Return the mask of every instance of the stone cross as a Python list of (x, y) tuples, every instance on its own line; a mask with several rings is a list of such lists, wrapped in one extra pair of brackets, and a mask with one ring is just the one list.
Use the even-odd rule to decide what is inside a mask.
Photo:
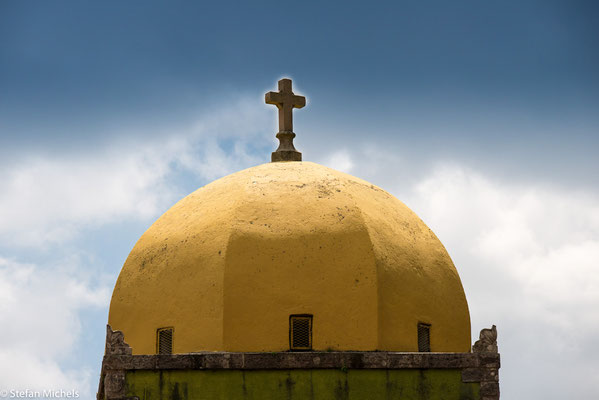
[(292, 112), (293, 108), (301, 108), (305, 106), (306, 102), (305, 97), (296, 95), (292, 92), (292, 81), (289, 79), (280, 79), (278, 83), (279, 92), (269, 92), (265, 94), (265, 103), (276, 105), (279, 111), (279, 131), (276, 136), (279, 140), (280, 144), (277, 150), (273, 152), (271, 158), (272, 162), (285, 161), (301, 161), (301, 153), (296, 150), (293, 144), (293, 138), (296, 136), (293, 130)]
[(266, 93), (265, 98), (266, 103), (276, 105), (279, 110), (279, 132), (293, 132), (292, 111), (293, 108), (303, 108), (306, 103), (305, 97), (296, 95), (292, 91), (292, 81), (289, 79), (280, 79), (278, 83), (279, 92), (270, 92)]

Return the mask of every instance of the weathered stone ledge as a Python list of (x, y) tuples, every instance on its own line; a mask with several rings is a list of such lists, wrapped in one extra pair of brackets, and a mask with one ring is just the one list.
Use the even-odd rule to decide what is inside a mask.
[(500, 356), (497, 351), (497, 331), (495, 326), (481, 331), (480, 338), (473, 346), (473, 353), (419, 353), (397, 352), (354, 352), (350, 351), (336, 352), (242, 352), (207, 352), (167, 355), (132, 355), (132, 349), (124, 340), (123, 332), (113, 331), (108, 324), (105, 355), (103, 360), (97, 400), (125, 400), (127, 372), (138, 370), (253, 370), (334, 369), (338, 368), (345, 371), (352, 369), (461, 369), (461, 378), (464, 383), (480, 382), (481, 400), (499, 400), (499, 380)]
[(364, 369), (464, 369), (468, 379), (479, 380), (481, 376), (477, 376), (479, 368), (485, 368), (498, 369), (500, 365), (500, 357), (498, 353), (409, 353), (387, 352), (296, 352), (262, 353), (207, 352), (166, 355), (108, 355), (104, 357), (103, 368), (110, 370), (197, 369), (239, 369), (243, 370), (262, 369), (324, 369), (331, 368)]

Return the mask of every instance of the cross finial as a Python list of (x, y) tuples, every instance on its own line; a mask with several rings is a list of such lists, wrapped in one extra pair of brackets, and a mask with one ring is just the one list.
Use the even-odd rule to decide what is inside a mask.
[(305, 106), (306, 102), (305, 97), (296, 95), (292, 91), (292, 80), (284, 78), (278, 81), (279, 92), (270, 92), (266, 93), (265, 98), (266, 103), (276, 105), (279, 111), (279, 131), (276, 136), (280, 142), (278, 149), (272, 153), (271, 162), (282, 161), (301, 161), (301, 153), (296, 150), (293, 144), (293, 138), (297, 135), (293, 132), (292, 111), (293, 108), (301, 108)]

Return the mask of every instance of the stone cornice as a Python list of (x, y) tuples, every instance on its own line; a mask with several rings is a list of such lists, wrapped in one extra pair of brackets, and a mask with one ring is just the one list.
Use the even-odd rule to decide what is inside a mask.
[(104, 357), (103, 367), (110, 370), (199, 369), (239, 369), (243, 370), (262, 369), (318, 369), (337, 368), (360, 369), (416, 369), (433, 368), (437, 369), (493, 367), (499, 368), (500, 358), (498, 353), (410, 353), (388, 352), (297, 352), (263, 353), (207, 352), (166, 355), (108, 355)]
[(308, 351), (304, 352), (207, 352), (164, 355), (133, 355), (121, 332), (113, 331), (108, 325), (106, 351), (103, 361), (97, 400), (125, 400), (126, 372), (137, 370), (237, 370), (314, 369), (461, 369), (462, 382), (480, 382), (481, 400), (499, 400), (499, 380), (500, 356), (497, 350), (497, 337), (496, 326), (483, 330), (471, 353), (424, 353), (375, 351), (371, 352), (341, 351), (323, 352)]

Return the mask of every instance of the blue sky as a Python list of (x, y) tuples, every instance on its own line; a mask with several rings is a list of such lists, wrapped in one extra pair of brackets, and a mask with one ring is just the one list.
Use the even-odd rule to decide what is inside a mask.
[[(3, 154), (14, 155), (13, 147), (23, 146), (43, 152), (79, 150), (82, 146), (104, 144), (126, 127), (148, 136), (147, 128), (189, 123), (197, 117), (197, 110), (230, 102), (242, 93), (256, 99), (281, 75), (294, 77), (298, 89), (310, 94), (311, 109), (297, 120), (309, 140), (311, 132), (327, 129), (330, 136), (349, 135), (337, 128), (345, 120), (350, 136), (365, 140), (374, 132), (394, 146), (414, 145), (438, 156), (467, 157), (505, 169), (505, 159), (517, 159), (538, 174), (549, 173), (583, 182), (598, 178), (595, 160), (598, 92), (597, 5), (593, 2), (540, 1), (536, 2), (392, 2), (385, 4), (347, 2), (324, 5), (265, 3), (226, 3), (219, 6), (185, 2), (114, 2), (104, 3), (59, 1), (35, 3), (3, 2), (0, 20), (0, 71), (2, 90), (0, 113), (3, 130), (10, 132), (2, 141)], [(577, 163), (555, 161), (556, 150), (567, 159), (577, 158)]]
[[(22, 366), (30, 375), (0, 369), (0, 387), (76, 386), (86, 396), (95, 391), (110, 293), (125, 257), (144, 230), (178, 199), (216, 178), (267, 161), (275, 147), (276, 111), (262, 100), (281, 77), (293, 78), (295, 92), (307, 96), (308, 106), (295, 112), (296, 145), (306, 160), (318, 162), (371, 181), (405, 201), (442, 239), (460, 272), (471, 307), (473, 332), (496, 322), (503, 356), (502, 393), (509, 398), (589, 398), (597, 392), (588, 382), (597, 375), (598, 353), (586, 350), (599, 333), (599, 276), (594, 260), (599, 258), (599, 37), (599, 6), (595, 1), (332, 2), (322, 3), (145, 1), (109, 2), (70, 1), (38, 2), (1, 1), (0, 8), (0, 284), (3, 292), (0, 321), (12, 327), (0, 335), (0, 364)], [(556, 357), (544, 356), (551, 348)]]

